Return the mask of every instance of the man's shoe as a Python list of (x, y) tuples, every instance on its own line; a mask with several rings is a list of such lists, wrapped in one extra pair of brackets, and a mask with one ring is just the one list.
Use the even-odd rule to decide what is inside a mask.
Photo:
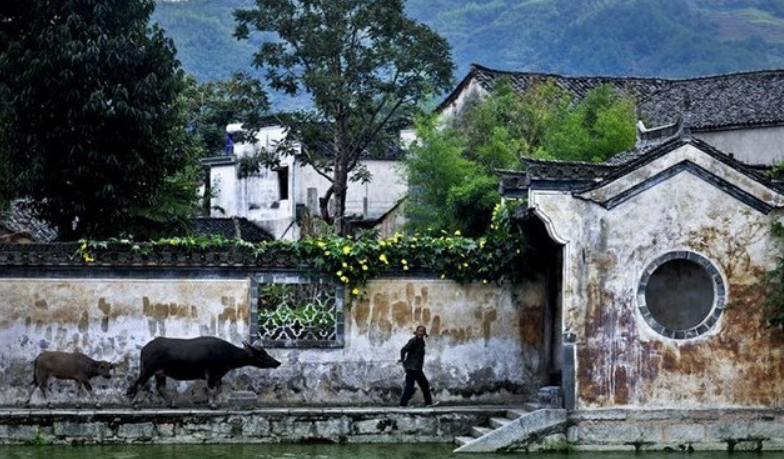
[(429, 407), (434, 407), (439, 405), (441, 403), (438, 401), (436, 401), (434, 402), (425, 406)]

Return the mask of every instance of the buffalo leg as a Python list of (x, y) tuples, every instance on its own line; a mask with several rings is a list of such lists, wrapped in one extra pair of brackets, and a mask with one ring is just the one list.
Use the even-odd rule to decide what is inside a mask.
[(45, 402), (49, 405), (49, 404), (45, 389), (47, 385), (48, 381), (48, 374), (39, 375), (38, 374), (36, 378), (31, 384), (31, 389), (30, 389), (26, 403), (26, 405), (29, 405), (33, 394), (36, 388), (40, 389)]
[(164, 401), (169, 407), (174, 408), (174, 402), (172, 398), (168, 394), (166, 388), (166, 375), (161, 371), (155, 372), (156, 387), (157, 391)]
[[(89, 396), (91, 402), (95, 402), (95, 397), (93, 391), (93, 389), (89, 381), (83, 381), (82, 384)], [(98, 402), (95, 403), (96, 408), (100, 408), (101, 404)]]
[(217, 409), (217, 405), (215, 400), (220, 391), (222, 387), (222, 379), (218, 378), (208, 378), (207, 383), (209, 391), (209, 404), (211, 409)]
[(77, 408), (80, 407), (81, 403), (81, 397), (83, 382), (79, 380), (77, 380), (76, 402), (75, 405)]
[(153, 374), (153, 372), (145, 370), (146, 369), (142, 368), (139, 376), (132, 386), (127, 390), (126, 395), (131, 399), (131, 403), (134, 407), (136, 404), (136, 399), (138, 395), (138, 391), (139, 387), (145, 384)]
[(46, 379), (41, 380), (38, 387), (39, 387), (42, 394), (45, 402), (47, 406), (51, 407), (51, 403), (48, 400), (46, 390), (48, 383), (48, 378)]
[(39, 386), (39, 384), (38, 383), (34, 381), (31, 385), (25, 405), (29, 406), (31, 401), (32, 396), (35, 391)]

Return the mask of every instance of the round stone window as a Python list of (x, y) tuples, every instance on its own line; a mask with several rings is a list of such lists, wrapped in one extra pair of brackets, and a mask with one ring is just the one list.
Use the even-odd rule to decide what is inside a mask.
[(687, 339), (697, 337), (712, 329), (722, 314), (726, 300), (726, 290), (723, 280), (716, 267), (704, 257), (692, 252), (679, 251), (666, 254), (653, 261), (645, 270), (640, 280), (637, 295), (638, 306), (643, 317), (650, 327), (659, 334), (674, 339)]

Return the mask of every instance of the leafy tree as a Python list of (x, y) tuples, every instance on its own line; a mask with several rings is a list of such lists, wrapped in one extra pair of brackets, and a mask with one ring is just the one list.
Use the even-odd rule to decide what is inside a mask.
[[(252, 31), (275, 34), (263, 36), (264, 42), (254, 56), (254, 66), (265, 69), (271, 87), (293, 95), (304, 91), (311, 95), (318, 120), (329, 133), (321, 151), (309, 150), (302, 158), (332, 183), (321, 202), (321, 215), (328, 220), (333, 218), (336, 232), (343, 235), (347, 185), (354, 171), (367, 172), (357, 169), (361, 156), (369, 149), (397, 135), (398, 120), (409, 115), (428, 94), (446, 90), (450, 87), (453, 67), (447, 42), (429, 28), (407, 17), (404, 11), (404, 0), (255, 0), (254, 8), (236, 10), (235, 15), (238, 22), (236, 37), (246, 40)], [(334, 196), (335, 216), (329, 216), (327, 203)]]
[(61, 238), (68, 240), (86, 236), (96, 238), (131, 233), (136, 236), (160, 234), (173, 226), (184, 226), (195, 198), (195, 182), (187, 167), (191, 153), (184, 131), (182, 90), (184, 82), (173, 44), (157, 26), (148, 26), (154, 6), (153, 0), (32, 0), (27, 2), (4, 2), (0, 14), (0, 79), (8, 95), (7, 149), (11, 159), (11, 174), (19, 196), (28, 197), (37, 214), (58, 228)]
[(632, 146), (636, 137), (634, 104), (632, 100), (621, 96), (609, 85), (590, 90), (583, 100), (576, 102), (571, 94), (550, 82), (531, 87), (521, 95), (513, 89), (509, 81), (501, 81), (487, 97), (469, 99), (458, 116), (442, 125), (431, 119), (417, 123), (418, 142), (405, 164), (405, 170), (412, 192), (412, 198), (407, 208), (410, 224), (414, 229), (423, 230), (430, 228), (451, 232), (457, 230), (468, 236), (478, 236), (487, 233), (493, 211), (500, 198), (495, 169), (520, 169), (522, 158), (535, 158), (599, 162)]
[(194, 141), (200, 157), (216, 156), (223, 153), (225, 146), (227, 125), (242, 120), (244, 130), (236, 133), (235, 142), (243, 141), (253, 134), (266, 119), (265, 115), (268, 105), (267, 94), (259, 82), (243, 72), (237, 72), (227, 80), (219, 80), (198, 84), (193, 77), (188, 76), (184, 93), (186, 108), (186, 130)]
[(521, 95), (514, 89), (508, 79), (504, 79), (497, 83), (490, 96), (483, 100), (476, 96), (468, 102), (454, 122), (455, 127), (463, 132), (467, 139), (468, 155), (490, 167), (489, 162), (496, 161), (496, 167), (513, 167), (522, 157), (550, 157), (544, 148), (545, 136), (561, 123), (569, 110), (571, 102), (571, 95), (550, 82), (535, 86)]
[(498, 190), (498, 180), (496, 176), (486, 171), (480, 171), (466, 175), (462, 183), (450, 189), (447, 202), (449, 210), (459, 224), (456, 228), (461, 229), (463, 235), (471, 237), (478, 237), (487, 233), (490, 224), (493, 210), (500, 201), (500, 194)]
[[(193, 77), (187, 77), (185, 89), (182, 94), (185, 110), (184, 119), (187, 141), (193, 157), (197, 159), (224, 154), (226, 144), (226, 128), (228, 124), (243, 120), (244, 130), (232, 134), (234, 142), (247, 141), (249, 136), (254, 136), (258, 129), (266, 119), (265, 114), (268, 106), (267, 93), (258, 81), (241, 72), (236, 72), (230, 79), (198, 84)], [(205, 186), (202, 204), (202, 214), (210, 215), (212, 193), (208, 168), (192, 171)]]
[(11, 168), (12, 162), (8, 146), (11, 136), (8, 126), (10, 122), (10, 111), (7, 102), (11, 97), (0, 82), (0, 213), (8, 209), (14, 197), (14, 182)]
[(457, 134), (451, 129), (441, 129), (433, 116), (417, 120), (416, 127), (418, 142), (411, 145), (411, 150), (404, 163), (404, 171), (411, 194), (411, 200), (406, 206), (406, 214), (415, 227), (421, 229), (450, 229), (457, 228), (459, 223), (455, 214), (444, 210), (449, 206), (450, 189), (460, 185), (471, 172), (474, 164), (463, 156), (465, 149), (465, 139)]
[[(421, 231), (438, 230), (452, 232), (458, 230), (464, 235), (473, 237), (484, 234), (489, 226), (493, 209), (500, 200), (497, 181), (492, 169), (503, 165), (488, 159), (469, 154), (467, 137), (454, 127), (440, 125), (435, 116), (417, 120), (416, 127), (418, 142), (412, 145), (410, 153), (404, 161), (403, 170), (410, 189), (410, 202), (405, 206), (410, 228)], [(506, 150), (506, 146), (502, 141), (500, 150)], [(489, 152), (493, 149), (488, 147), (482, 150)]]
[(545, 130), (541, 147), (545, 155), (556, 159), (598, 162), (604, 161), (614, 154), (627, 149), (634, 145), (636, 137), (635, 116), (635, 105), (632, 99), (620, 96), (610, 85), (604, 85), (589, 91), (585, 98), (558, 115), (553, 123)]

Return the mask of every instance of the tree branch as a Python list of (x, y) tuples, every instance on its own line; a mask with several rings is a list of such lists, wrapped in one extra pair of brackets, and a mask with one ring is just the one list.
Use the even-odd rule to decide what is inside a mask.
[(326, 179), (331, 183), (334, 183), (334, 178), (324, 171), (318, 167), (309, 152), (306, 146), (300, 142), (301, 147), (300, 151), (303, 155), (307, 157), (307, 161), (302, 163), (309, 165), (320, 175)]

